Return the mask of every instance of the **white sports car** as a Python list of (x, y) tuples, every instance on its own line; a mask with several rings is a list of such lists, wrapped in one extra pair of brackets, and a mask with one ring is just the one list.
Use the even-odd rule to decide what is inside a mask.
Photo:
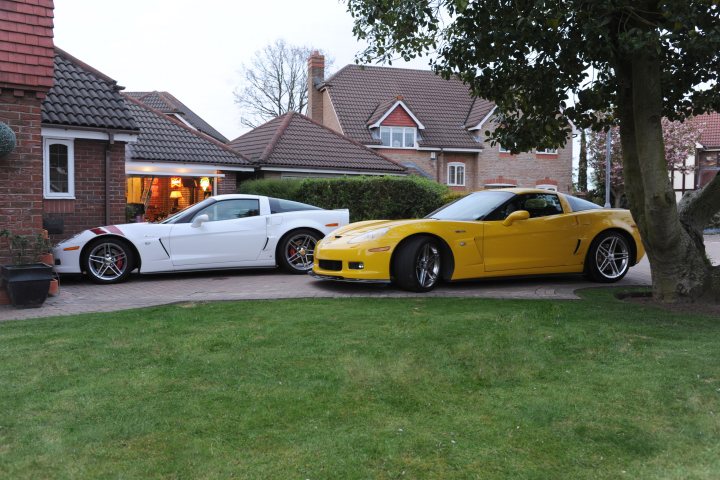
[(305, 273), (312, 268), (315, 245), (326, 234), (349, 223), (349, 210), (326, 210), (302, 203), (256, 195), (231, 194), (211, 197), (189, 207), (158, 223), (135, 223), (92, 228), (58, 244), (53, 250), (57, 273), (85, 273), (95, 283), (110, 284), (125, 281), (134, 269), (142, 273), (241, 268), (274, 267), (278, 264), (291, 273)]

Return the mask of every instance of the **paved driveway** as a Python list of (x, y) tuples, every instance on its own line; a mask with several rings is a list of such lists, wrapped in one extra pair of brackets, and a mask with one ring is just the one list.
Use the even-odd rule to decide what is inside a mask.
[[(485, 280), (444, 284), (428, 294), (415, 294), (401, 291), (391, 286), (365, 285), (317, 281), (307, 276), (289, 275), (276, 270), (231, 271), (141, 276), (135, 275), (126, 283), (109, 286), (96, 285), (80, 278), (62, 278), (59, 296), (49, 298), (41, 308), (27, 309), (17, 309), (10, 306), (0, 306), (0, 320), (21, 319), (81, 313), (111, 311), (190, 301), (339, 297), (462, 297), (528, 299), (576, 299), (575, 289), (606, 285), (586, 281), (580, 276), (560, 276), (524, 279)], [(651, 284), (649, 263), (645, 257), (642, 262), (631, 269), (624, 279), (615, 285), (647, 285)], [(720, 264), (720, 235), (706, 236), (706, 246), (714, 264)]]

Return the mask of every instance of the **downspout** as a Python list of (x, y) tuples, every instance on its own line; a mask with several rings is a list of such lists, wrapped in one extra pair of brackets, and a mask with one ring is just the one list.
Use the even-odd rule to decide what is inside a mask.
[(112, 132), (108, 132), (108, 142), (105, 149), (105, 220), (104, 224), (109, 226), (111, 213), (110, 200), (111, 178), (110, 180), (111, 164), (111, 150), (114, 143), (114, 135)]
[(436, 180), (438, 183), (442, 183), (441, 178), (441, 173), (442, 169), (441, 168), (442, 164), (444, 164), (444, 152), (442, 146), (440, 149), (440, 154), (436, 163)]

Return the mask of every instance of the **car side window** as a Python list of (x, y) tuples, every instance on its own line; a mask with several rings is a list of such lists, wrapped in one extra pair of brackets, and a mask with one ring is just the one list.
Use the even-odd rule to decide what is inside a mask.
[(521, 196), (524, 201), (522, 209), (527, 210), (530, 214), (530, 218), (535, 218), (559, 214), (563, 213), (563, 210), (557, 195), (551, 194), (529, 194)]
[(224, 200), (216, 202), (195, 214), (193, 218), (205, 214), (209, 216), (209, 221), (215, 221), (230, 220), (255, 216), (258, 216), (260, 212), (259, 207), (259, 200), (255, 199), (235, 199), (231, 200)]
[(530, 194), (524, 194), (514, 197), (491, 214), (485, 220), (503, 220), (512, 213), (519, 210), (527, 210), (530, 214), (530, 218), (535, 218), (564, 213), (557, 194), (532, 193)]

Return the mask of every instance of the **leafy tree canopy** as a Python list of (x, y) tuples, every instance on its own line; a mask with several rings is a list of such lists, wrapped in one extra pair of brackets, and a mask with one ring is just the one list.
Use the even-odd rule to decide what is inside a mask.
[[(354, 34), (371, 45), (359, 56), (362, 61), (387, 61), (398, 55), (405, 59), (437, 51), (432, 67), (443, 76), (457, 75), (471, 87), (475, 95), (494, 100), (500, 112), (500, 127), (495, 131), (496, 139), (516, 152), (539, 146), (552, 148), (564, 145), (569, 132), (568, 119), (580, 127), (602, 128), (618, 116), (599, 117), (596, 112), (613, 113), (618, 103), (617, 64), (648, 48), (657, 50), (661, 60), (661, 80), (663, 96), (663, 115), (670, 120), (681, 120), (691, 115), (720, 108), (720, 88), (715, 84), (720, 70), (720, 35), (717, 0), (670, 0), (664, 1), (612, 0), (479, 1), (457, 0), (347, 0), (348, 8), (355, 20)], [(567, 102), (569, 93), (575, 102)]]

